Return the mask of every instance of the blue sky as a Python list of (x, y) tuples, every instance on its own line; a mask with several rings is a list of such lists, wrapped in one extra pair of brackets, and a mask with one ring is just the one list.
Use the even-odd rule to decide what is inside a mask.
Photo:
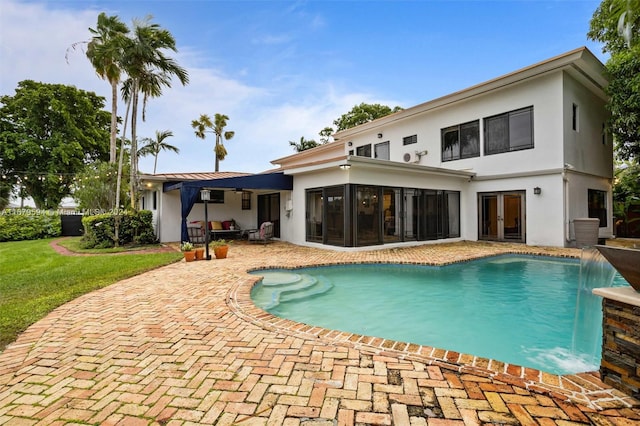
[[(236, 131), (236, 136), (225, 144), (229, 154), (219, 167), (221, 171), (257, 172), (273, 168), (269, 161), (294, 153), (288, 142), (319, 138), (318, 132), (360, 102), (409, 107), (460, 90), (585, 45), (603, 61), (601, 46), (586, 39), (590, 18), (600, 2), (585, 0), (527, 1), (514, 0), (492, 1), (216, 1), (212, 0), (98, 1), (32, 1), (0, 0), (0, 94), (13, 95), (18, 82), (25, 79), (74, 85), (109, 98), (109, 85), (97, 77), (82, 51), (70, 52), (67, 62), (64, 55), (71, 44), (91, 38), (87, 28), (95, 26), (98, 13), (103, 11), (131, 25), (132, 19), (152, 15), (155, 22), (175, 35), (179, 51), (174, 57), (189, 71), (191, 83), (183, 88), (177, 82), (149, 104), (147, 121), (139, 126), (139, 136), (153, 136), (156, 130), (172, 130), (175, 136), (167, 141), (180, 148), (181, 154), (160, 153), (157, 172), (197, 172), (214, 170), (213, 138), (196, 139), (189, 123), (201, 114), (223, 113), (230, 117), (227, 129)], [(149, 158), (141, 160), (141, 171), (152, 172), (153, 160)]]

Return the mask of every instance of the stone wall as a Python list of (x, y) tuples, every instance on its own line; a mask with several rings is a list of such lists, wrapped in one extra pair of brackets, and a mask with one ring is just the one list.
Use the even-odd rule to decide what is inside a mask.
[(603, 382), (635, 398), (640, 400), (640, 307), (604, 297), (603, 302), (603, 340), (602, 357), (600, 371)]

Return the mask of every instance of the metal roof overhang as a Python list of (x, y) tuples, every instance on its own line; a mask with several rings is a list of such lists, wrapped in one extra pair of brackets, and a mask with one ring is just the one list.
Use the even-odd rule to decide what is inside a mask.
[(223, 178), (218, 179), (191, 181), (173, 182), (163, 183), (163, 192), (175, 190), (180, 190), (184, 188), (231, 188), (277, 190), (293, 190), (293, 176), (286, 175), (282, 172), (276, 173), (269, 173)]

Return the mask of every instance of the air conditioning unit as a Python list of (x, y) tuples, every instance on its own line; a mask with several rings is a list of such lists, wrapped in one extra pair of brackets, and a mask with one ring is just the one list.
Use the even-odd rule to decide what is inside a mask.
[(404, 154), (403, 158), (404, 162), (409, 163), (417, 163), (420, 161), (420, 157), (417, 152), (408, 152)]

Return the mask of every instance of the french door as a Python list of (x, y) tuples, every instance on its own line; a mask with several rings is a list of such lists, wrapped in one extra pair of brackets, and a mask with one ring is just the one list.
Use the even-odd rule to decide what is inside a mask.
[(525, 219), (524, 215), (525, 209), (525, 191), (511, 191), (507, 192), (478, 193), (479, 215), (479, 239), (484, 240), (518, 242), (525, 242)]
[(257, 222), (258, 226), (267, 221), (272, 222), (274, 226), (273, 227), (274, 237), (279, 238), (280, 236), (280, 193), (274, 193), (272, 194), (260, 194), (257, 198), (258, 207), (257, 212)]

